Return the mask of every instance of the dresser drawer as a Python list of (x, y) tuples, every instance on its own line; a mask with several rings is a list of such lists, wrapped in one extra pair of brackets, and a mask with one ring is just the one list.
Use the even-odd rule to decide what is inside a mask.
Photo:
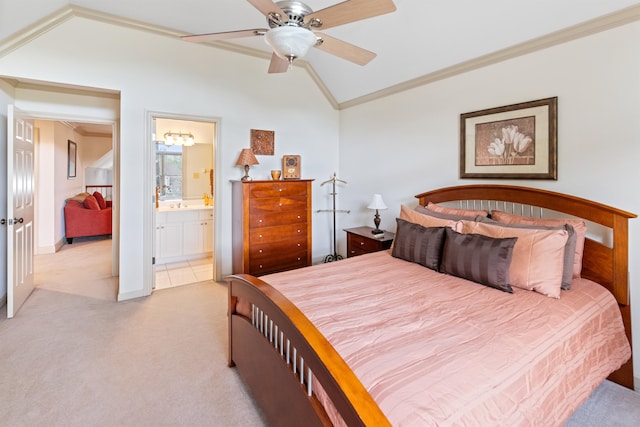
[(296, 258), (302, 255), (306, 260), (307, 248), (306, 238), (301, 238), (299, 239), (283, 240), (278, 242), (252, 245), (249, 254), (252, 260), (263, 262), (273, 259), (281, 258), (285, 255), (289, 255)]
[(306, 198), (307, 194), (307, 182), (277, 182), (252, 183), (249, 192), (251, 202), (256, 198), (280, 197), (285, 196), (302, 196)]
[(272, 256), (262, 260), (254, 258), (251, 258), (249, 268), (249, 274), (257, 276), (282, 271), (308, 266), (307, 258), (308, 256), (306, 250), (296, 253), (290, 252), (281, 252)]
[(251, 246), (291, 240), (303, 239), (307, 238), (307, 223), (301, 223), (299, 224), (295, 224), (279, 226), (256, 228), (249, 231), (249, 242)]
[(250, 206), (249, 227), (251, 228), (305, 222), (307, 221), (307, 201), (305, 197), (290, 197), (288, 198), (273, 198), (255, 199), (250, 202)]
[(352, 250), (357, 251), (361, 251), (364, 253), (368, 252), (381, 250), (382, 248), (381, 242), (377, 241), (357, 235), (348, 233), (348, 237), (347, 242), (350, 252)]

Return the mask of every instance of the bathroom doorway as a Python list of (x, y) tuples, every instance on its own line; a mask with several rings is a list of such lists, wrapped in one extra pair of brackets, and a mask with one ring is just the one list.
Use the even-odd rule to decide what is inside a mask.
[(216, 122), (186, 118), (164, 117), (152, 116), (152, 135), (155, 165), (154, 172), (154, 255), (154, 291), (179, 286), (210, 280), (214, 279), (214, 210), (215, 190), (214, 179)]

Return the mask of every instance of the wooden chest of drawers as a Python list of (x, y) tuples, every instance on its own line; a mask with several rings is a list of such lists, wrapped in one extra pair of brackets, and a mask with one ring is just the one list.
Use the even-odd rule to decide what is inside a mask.
[(232, 181), (232, 258), (234, 274), (244, 273), (257, 276), (311, 265), (312, 230), (311, 225), (311, 184), (313, 180), (296, 180), (294, 181)]

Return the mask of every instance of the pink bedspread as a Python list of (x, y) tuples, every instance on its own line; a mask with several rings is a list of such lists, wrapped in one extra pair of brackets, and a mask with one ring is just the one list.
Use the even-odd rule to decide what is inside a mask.
[(631, 353), (617, 305), (612, 295), (604, 288), (587, 280), (574, 280), (571, 291), (564, 291), (559, 300), (516, 288), (509, 294), (461, 279), (437, 273), (422, 266), (394, 258), (386, 251), (326, 264), (262, 277), (298, 306), (335, 347), (356, 374), (394, 426), (460, 425), (471, 426), (560, 426), (605, 378), (629, 359)]

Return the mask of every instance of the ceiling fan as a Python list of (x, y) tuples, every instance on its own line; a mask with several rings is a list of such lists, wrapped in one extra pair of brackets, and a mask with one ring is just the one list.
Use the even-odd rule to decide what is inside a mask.
[(365, 65), (375, 57), (375, 53), (321, 33), (313, 31), (317, 29), (325, 29), (360, 20), (366, 19), (395, 11), (396, 8), (392, 0), (347, 0), (315, 12), (307, 5), (298, 1), (280, 1), (275, 3), (271, 0), (246, 0), (265, 15), (269, 28), (263, 28), (185, 36), (181, 39), (192, 42), (208, 42), (227, 39), (257, 36), (264, 36), (266, 43), (272, 47), (273, 51), (268, 73), (281, 73), (286, 71), (296, 58), (303, 57), (312, 46), (359, 65)]

